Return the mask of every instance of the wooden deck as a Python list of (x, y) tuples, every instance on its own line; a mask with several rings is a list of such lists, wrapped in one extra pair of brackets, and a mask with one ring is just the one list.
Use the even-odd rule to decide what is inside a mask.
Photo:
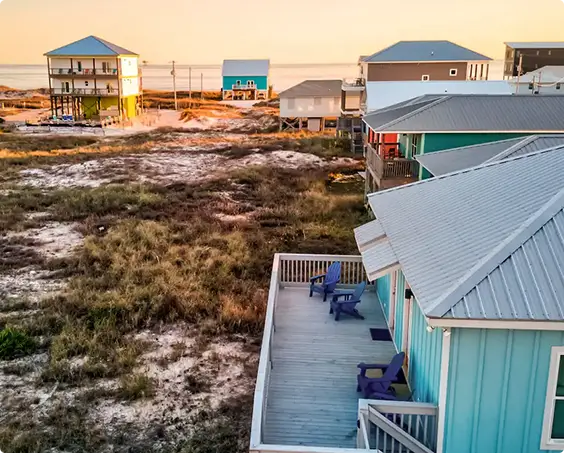
[(396, 352), (392, 342), (372, 341), (369, 328), (386, 328), (386, 323), (375, 292), (366, 292), (358, 309), (366, 317), (364, 321), (345, 316), (337, 323), (329, 313), (329, 303), (323, 303), (319, 295), (309, 299), (307, 287), (280, 289), (276, 303), (275, 318), (276, 330), (273, 337), (272, 354), (272, 367), (267, 397), (266, 415), (262, 443), (282, 445), (352, 448), (356, 447), (357, 416), (359, 395), (356, 391), (357, 364), (363, 361), (369, 363), (388, 363)]

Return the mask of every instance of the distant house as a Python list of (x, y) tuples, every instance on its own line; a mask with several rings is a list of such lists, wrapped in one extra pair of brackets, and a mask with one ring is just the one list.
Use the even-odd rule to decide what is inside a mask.
[(415, 158), (430, 175), (435, 176), (439, 176), (453, 172), (462, 170), (483, 164), (526, 154), (543, 149), (559, 146), (560, 147), (564, 146), (564, 134), (560, 135), (535, 135), (478, 144), (439, 151), (418, 155)]
[(519, 72), (519, 65), (521, 61), (521, 74), (525, 74), (549, 65), (564, 65), (564, 42), (505, 42), (506, 46), (504, 68), (504, 78), (512, 78), (518, 76)]
[(520, 94), (560, 94), (564, 93), (564, 65), (560, 66), (549, 65), (524, 74), (519, 77), (515, 77), (509, 80), (509, 83), (514, 87), (514, 91)]
[(140, 74), (138, 66), (139, 55), (126, 49), (94, 36), (93, 35), (46, 53), (47, 60), (52, 116), (59, 118), (66, 116), (75, 120), (100, 118), (111, 116), (122, 118), (132, 118), (137, 115), (139, 108), (139, 96), (141, 91)]
[(280, 93), (280, 124), (281, 130), (295, 130), (306, 129), (312, 131), (335, 130), (337, 126), (337, 119), (340, 115), (341, 91), (341, 80), (306, 80)]
[(416, 156), (447, 149), (543, 133), (564, 134), (564, 96), (494, 95), (426, 95), (370, 113), (364, 117), (367, 171), (366, 178), (366, 193), (401, 185), (428, 177), (429, 173), (419, 165)]
[(266, 60), (224, 60), (222, 68), (222, 92), (224, 100), (266, 100), (269, 96), (269, 77), (270, 61)]

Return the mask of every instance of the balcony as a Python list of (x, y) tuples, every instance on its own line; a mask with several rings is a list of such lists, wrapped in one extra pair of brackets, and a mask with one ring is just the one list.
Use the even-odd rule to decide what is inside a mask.
[[(368, 285), (359, 308), (366, 320), (344, 317), (337, 323), (329, 313), (329, 304), (323, 302), (320, 296), (309, 297), (309, 278), (326, 270), (329, 264), (335, 261), (341, 261), (341, 287), (348, 288), (366, 279), (361, 256), (277, 254), (274, 258), (259, 367), (254, 398), (250, 452), (265, 453), (353, 453), (360, 449), (378, 448), (385, 453), (432, 453), (436, 439), (436, 407), (414, 402), (391, 402), (364, 400), (356, 390), (357, 364), (361, 362), (389, 362), (396, 353), (393, 341), (372, 341), (369, 328), (388, 328), (373, 284)], [(426, 422), (421, 417), (423, 413), (429, 416)]]
[(232, 90), (255, 90), (257, 89), (256, 85), (252, 84), (242, 85), (244, 84), (235, 84), (233, 85), (232, 86)]
[(51, 76), (78, 77), (90, 77), (95, 75), (98, 76), (118, 76), (118, 70), (113, 68), (102, 68), (90, 69), (86, 68), (79, 70), (76, 68), (52, 68), (50, 71)]
[(358, 78), (354, 79), (343, 79), (342, 84), (342, 90), (345, 91), (355, 91), (359, 92), (364, 91), (366, 82), (365, 83), (365, 79), (361, 78)]
[[(366, 161), (367, 167), (374, 177), (380, 189), (385, 189), (417, 181), (419, 177), (419, 163), (415, 160), (401, 157), (393, 158), (382, 158), (378, 152), (371, 145), (367, 145)], [(382, 145), (394, 145), (392, 144), (379, 144)], [(399, 150), (399, 142), (397, 146)]]
[(103, 88), (77, 88), (73, 89), (57, 88), (52, 88), (50, 92), (52, 96), (117, 96), (120, 94), (116, 88), (111, 89)]

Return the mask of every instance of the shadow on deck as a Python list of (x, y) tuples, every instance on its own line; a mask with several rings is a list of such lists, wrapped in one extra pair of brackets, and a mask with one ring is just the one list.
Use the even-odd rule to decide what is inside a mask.
[(274, 314), (276, 328), (272, 339), (270, 380), (268, 386), (263, 439), (264, 444), (349, 448), (356, 448), (357, 423), (360, 392), (356, 393), (357, 364), (361, 362), (374, 363), (388, 363), (396, 352), (392, 341), (372, 341), (369, 328), (388, 328), (376, 292), (366, 291), (358, 308), (366, 320), (360, 320), (345, 315), (337, 323), (329, 312), (329, 302), (324, 303), (319, 295), (309, 298), (308, 288), (303, 286), (280, 288), (276, 300)]

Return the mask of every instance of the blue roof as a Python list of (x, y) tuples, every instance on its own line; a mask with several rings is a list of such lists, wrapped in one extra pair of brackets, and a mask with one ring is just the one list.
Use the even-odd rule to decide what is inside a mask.
[(111, 43), (95, 36), (89, 36), (87, 37), (51, 51), (45, 54), (45, 56), (107, 56), (130, 55), (138, 55), (138, 54), (124, 48)]
[(468, 61), (486, 61), (492, 59), (488, 57), (449, 41), (400, 41), (370, 56), (364, 58), (363, 62), (371, 63), (384, 62), (450, 62), (459, 61), (463, 62)]

